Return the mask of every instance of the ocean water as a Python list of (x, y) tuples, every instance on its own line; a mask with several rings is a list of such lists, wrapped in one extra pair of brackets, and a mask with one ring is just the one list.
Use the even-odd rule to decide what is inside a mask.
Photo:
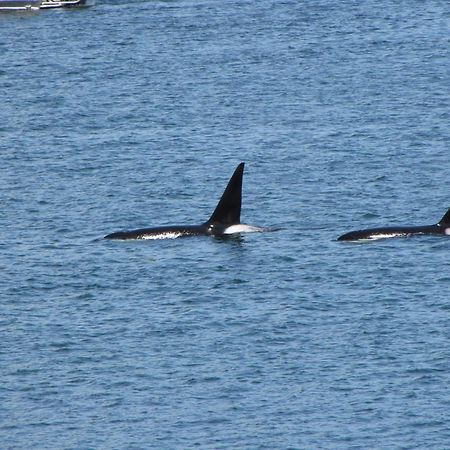
[[(363, 243), (337, 243), (336, 238), (349, 230), (388, 225), (437, 223), (450, 205), (450, 96), (450, 13), (447, 1), (431, 1), (219, 0), (131, 1), (99, 0), (92, 8), (1, 14), (0, 73), (0, 449), (450, 449), (450, 238), (419, 237)], [(103, 235), (119, 230), (180, 223), (199, 224), (210, 215), (236, 165), (245, 160), (242, 219), (246, 223), (283, 228), (279, 232), (250, 234), (225, 240), (206, 237), (138, 242), (102, 241)]]

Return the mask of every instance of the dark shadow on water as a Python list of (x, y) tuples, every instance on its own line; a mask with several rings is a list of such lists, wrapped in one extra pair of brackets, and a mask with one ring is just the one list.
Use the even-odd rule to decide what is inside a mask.
[(231, 244), (236, 246), (240, 246), (244, 243), (244, 239), (242, 235), (238, 234), (233, 234), (235, 235), (229, 235), (217, 236), (213, 237), (214, 241), (220, 243), (224, 243)]

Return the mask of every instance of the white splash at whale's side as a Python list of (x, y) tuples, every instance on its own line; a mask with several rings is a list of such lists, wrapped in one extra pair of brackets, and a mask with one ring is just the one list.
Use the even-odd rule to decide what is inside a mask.
[(163, 233), (155, 234), (144, 234), (137, 239), (148, 240), (169, 239), (175, 239), (184, 235), (180, 232), (161, 232)]
[(379, 233), (369, 236), (365, 239), (363, 240), (378, 240), (391, 238), (398, 237), (405, 237), (409, 236), (409, 233), (399, 232), (388, 232), (384, 233)]

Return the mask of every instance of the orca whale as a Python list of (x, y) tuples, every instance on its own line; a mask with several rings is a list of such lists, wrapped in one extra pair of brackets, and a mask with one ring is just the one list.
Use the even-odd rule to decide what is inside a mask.
[(362, 230), (352, 231), (341, 236), (336, 240), (341, 241), (375, 240), (379, 239), (397, 237), (408, 237), (414, 235), (450, 235), (450, 208), (439, 222), (433, 225), (417, 226), (407, 226), (385, 227), (375, 228)]
[(205, 222), (199, 225), (182, 225), (178, 226), (174, 225), (115, 232), (104, 236), (105, 239), (127, 240), (148, 239), (161, 239), (205, 235), (220, 237), (239, 233), (252, 232), (275, 231), (275, 228), (269, 228), (253, 226), (240, 223), (241, 206), (242, 186), (244, 167), (243, 162), (238, 165), (229, 181), (227, 186), (214, 211), (209, 219)]

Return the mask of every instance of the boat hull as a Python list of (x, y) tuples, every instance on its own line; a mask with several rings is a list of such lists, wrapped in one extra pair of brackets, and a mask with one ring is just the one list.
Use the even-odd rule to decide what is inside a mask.
[(86, 0), (43, 0), (40, 6), (41, 9), (62, 8), (81, 6), (87, 5), (86, 4)]

